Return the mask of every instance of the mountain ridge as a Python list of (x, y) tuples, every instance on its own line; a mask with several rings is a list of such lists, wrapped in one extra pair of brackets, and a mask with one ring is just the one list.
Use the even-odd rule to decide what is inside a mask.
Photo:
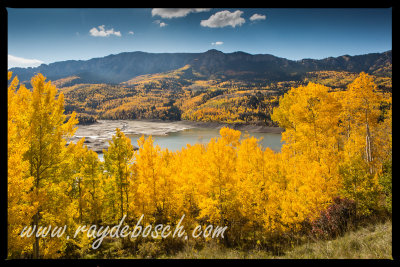
[(352, 56), (346, 55), (321, 59), (310, 59), (292, 60), (275, 56), (270, 54), (251, 54), (241, 51), (237, 51), (230, 53), (224, 53), (216, 49), (212, 49), (202, 53), (152, 53), (140, 51), (126, 52), (84, 60), (69, 60), (40, 65), (34, 68), (14, 68), (8, 69), (19, 77), (20, 81), (27, 82), (31, 77), (40, 72), (50, 80), (55, 80), (78, 75), (77, 83), (101, 83), (118, 84), (132, 79), (141, 75), (161, 73), (178, 69), (189, 65), (198, 73), (210, 79), (235, 79), (283, 81), (303, 78), (306, 72), (327, 70), (357, 72), (362, 71), (380, 76), (392, 76), (392, 50), (380, 53), (372, 53)]

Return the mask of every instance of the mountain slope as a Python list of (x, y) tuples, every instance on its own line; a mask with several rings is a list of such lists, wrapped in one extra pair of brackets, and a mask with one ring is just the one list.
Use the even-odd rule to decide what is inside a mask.
[(183, 53), (167, 54), (157, 54), (141, 52), (130, 52), (128, 53), (122, 53), (115, 55), (111, 55), (100, 58), (94, 58), (86, 61), (80, 60), (71, 60), (52, 63), (47, 65), (43, 64), (35, 68), (15, 68), (9, 69), (18, 76), (21, 81), (29, 80), (35, 73), (41, 73), (46, 76), (49, 80), (55, 80), (71, 76), (80, 76), (79, 83), (119, 83), (140, 75), (157, 73), (177, 69), (189, 63), (198, 54), (187, 54)]
[(259, 79), (273, 81), (284, 81), (301, 79), (307, 72), (324, 70), (358, 72), (362, 71), (379, 76), (392, 76), (392, 51), (354, 56), (331, 57), (319, 60), (311, 59), (306, 59), (295, 61), (266, 54), (250, 54), (242, 52), (224, 53), (214, 49), (203, 53), (162, 53), (128, 52), (87, 60), (71, 60), (41, 65), (35, 68), (15, 68), (9, 69), (23, 81), (28, 81), (37, 73), (41, 73), (51, 80), (55, 80), (73, 76), (80, 77), (72, 81), (75, 83), (118, 83), (125, 82), (141, 75), (160, 73), (176, 70), (187, 65), (193, 70), (190, 72), (203, 79), (217, 79), (255, 80)]

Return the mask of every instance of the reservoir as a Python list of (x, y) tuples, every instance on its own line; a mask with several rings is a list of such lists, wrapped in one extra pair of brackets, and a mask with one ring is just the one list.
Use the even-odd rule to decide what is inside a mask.
[[(137, 141), (143, 134), (146, 138), (151, 135), (154, 141), (154, 144), (160, 146), (161, 149), (167, 149), (171, 151), (177, 151), (184, 147), (188, 144), (193, 145), (197, 143), (202, 144), (208, 143), (211, 139), (220, 137), (219, 132), (220, 128), (226, 125), (214, 123), (199, 123), (183, 121), (170, 122), (150, 121), (124, 120), (99, 120), (98, 123), (87, 125), (78, 125), (78, 128), (72, 141), (77, 142), (80, 138), (85, 137), (85, 144), (91, 149), (97, 152), (101, 161), (103, 157), (102, 149), (107, 149), (109, 140), (111, 140), (116, 128), (120, 128), (124, 134), (130, 138), (133, 145), (137, 147)], [(258, 142), (264, 148), (268, 147), (276, 151), (280, 151), (282, 145), (281, 140), (281, 133), (273, 128), (270, 130), (263, 127), (257, 127), (247, 126), (243, 129), (239, 129), (242, 133), (241, 138), (248, 136), (253, 136), (258, 139), (262, 139)]]

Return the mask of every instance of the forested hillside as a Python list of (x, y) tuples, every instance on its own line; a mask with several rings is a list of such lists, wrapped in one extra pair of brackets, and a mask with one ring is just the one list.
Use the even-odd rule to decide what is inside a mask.
[(172, 53), (156, 54), (140, 52), (123, 53), (84, 61), (72, 61), (59, 62), (28, 69), (15, 68), (11, 69), (29, 89), (29, 80), (35, 73), (39, 72), (52, 81), (64, 93), (66, 104), (66, 114), (77, 112), (80, 123), (91, 123), (99, 119), (141, 119), (186, 120), (245, 124), (276, 125), (271, 119), (272, 109), (277, 106), (278, 98), (293, 87), (313, 82), (326, 85), (335, 90), (343, 90), (362, 71), (371, 74), (380, 91), (392, 91), (392, 51), (356, 56), (344, 56), (319, 60), (307, 59), (296, 61), (261, 54), (253, 55), (242, 52), (226, 53), (215, 50), (210, 50), (204, 53)]
[[(316, 83), (294, 86), (277, 100), (277, 106), (272, 107), (271, 119), (285, 130), (282, 134), (283, 147), (280, 152), (262, 148), (255, 137), (241, 138), (242, 132), (225, 127), (220, 130), (220, 136), (205, 144), (189, 145), (173, 153), (154, 144), (152, 137), (138, 139), (138, 150), (134, 151), (130, 139), (118, 128), (104, 153), (104, 162), (100, 161), (96, 153), (88, 149), (83, 138), (76, 143), (68, 142), (76, 130), (76, 113), (72, 112), (68, 119), (64, 112), (65, 95), (79, 89), (64, 88), (61, 92), (40, 73), (32, 78), (32, 90), (26, 89), (10, 71), (8, 93), (8, 258), (115, 258), (171, 256), (184, 249), (194, 251), (200, 250), (212, 242), (217, 242), (219, 247), (243, 250), (256, 249), (277, 255), (305, 239), (319, 240), (337, 238), (367, 219), (392, 217), (392, 95), (377, 88), (373, 76), (362, 73), (347, 85), (346, 90), (338, 90)], [(81, 225), (94, 225), (106, 232), (124, 218), (126, 224), (135, 225), (143, 214), (142, 225), (150, 225), (158, 236), (136, 237), (130, 235), (122, 238), (107, 237), (99, 247), (93, 246), (100, 235), (100, 230), (95, 229), (92, 235), (74, 231)], [(180, 221), (188, 233), (199, 226), (203, 233), (199, 238), (161, 237), (155, 227), (159, 224), (177, 226)], [(65, 235), (51, 238), (39, 235), (21, 236), (22, 228), (35, 225), (42, 227), (65, 227)], [(224, 236), (216, 241), (207, 230), (209, 224), (228, 228)], [(199, 97), (199, 102), (225, 95), (208, 95), (218, 91), (207, 91), (191, 98)], [(92, 85), (92, 95), (82, 100), (94, 101), (96, 94), (102, 95), (102, 86)], [(257, 100), (249, 100), (249, 110), (261, 109)], [(167, 94), (163, 99), (147, 98), (149, 102), (170, 99)], [(163, 107), (169, 111), (176, 103)], [(111, 90), (120, 93), (121, 86)], [(203, 108), (198, 104), (188, 109)], [(235, 93), (240, 94), (239, 87)]]
[[(280, 82), (252, 82), (236, 80), (223, 81), (218, 79), (194, 80), (192, 68), (188, 65), (180, 69), (165, 73), (140, 76), (118, 85), (100, 84), (78, 84), (70, 86), (65, 85), (68, 79), (58, 80), (54, 83), (60, 86), (60, 91), (64, 93), (66, 104), (66, 113), (77, 112), (81, 123), (92, 122), (98, 119), (150, 119), (173, 120), (189, 120), (198, 121), (265, 125), (270, 126), (275, 125), (271, 119), (272, 109), (278, 105), (279, 98), (293, 87), (304, 86), (311, 82), (323, 84), (329, 86), (333, 92), (343, 90), (356, 78), (358, 74), (349, 72), (326, 71), (310, 72), (305, 74), (304, 80)], [(380, 92), (392, 92), (392, 81), (390, 77), (383, 77), (371, 75), (376, 83)]]

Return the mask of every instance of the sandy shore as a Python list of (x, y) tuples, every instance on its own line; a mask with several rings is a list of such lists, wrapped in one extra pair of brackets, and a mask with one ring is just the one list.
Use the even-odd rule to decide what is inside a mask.
[(153, 119), (148, 120), (134, 120), (140, 122), (152, 122), (169, 124), (180, 125), (184, 127), (197, 128), (206, 128), (219, 129), (226, 126), (232, 128), (236, 130), (244, 131), (248, 131), (262, 133), (282, 133), (285, 129), (278, 127), (265, 126), (261, 125), (243, 124), (238, 123), (236, 124), (232, 124), (216, 122), (210, 122), (190, 121), (186, 120), (176, 121), (169, 121)]
[[(78, 125), (78, 128), (74, 136), (70, 141), (75, 142), (84, 137), (85, 139), (85, 143), (88, 148), (98, 153), (102, 153), (103, 149), (107, 149), (109, 145), (108, 141), (113, 139), (111, 138), (115, 133), (115, 129), (118, 128), (122, 130), (125, 135), (151, 135), (155, 136), (160, 135), (167, 135), (168, 133), (182, 131), (193, 127), (189, 125), (180, 124), (173, 122), (145, 121), (133, 120), (99, 120), (96, 123), (84, 125)], [(133, 149), (137, 150), (138, 149), (135, 145)]]

